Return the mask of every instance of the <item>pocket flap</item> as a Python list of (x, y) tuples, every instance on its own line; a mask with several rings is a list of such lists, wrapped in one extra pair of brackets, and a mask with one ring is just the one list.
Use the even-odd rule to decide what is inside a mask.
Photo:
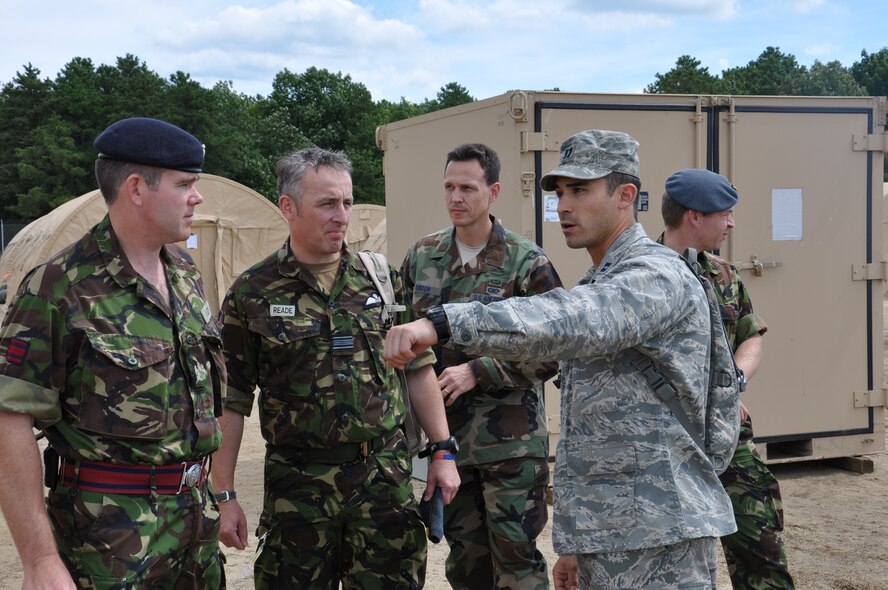
[(167, 359), (173, 353), (173, 342), (165, 340), (139, 337), (122, 334), (104, 334), (89, 332), (88, 337), (93, 349), (113, 362), (116, 366), (130, 370), (137, 370), (145, 368)]

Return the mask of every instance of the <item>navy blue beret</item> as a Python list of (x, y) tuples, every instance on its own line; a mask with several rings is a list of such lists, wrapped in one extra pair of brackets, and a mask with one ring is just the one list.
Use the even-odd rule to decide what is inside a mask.
[(174, 125), (157, 119), (135, 117), (117, 121), (104, 130), (95, 140), (94, 145), (99, 152), (99, 158), (111, 159), (167, 169), (198, 173), (202, 171), (204, 156), (204, 147), (194, 136)]
[(733, 207), (738, 202), (738, 193), (735, 187), (723, 176), (707, 170), (687, 168), (677, 171), (666, 180), (665, 190), (669, 197), (674, 201), (688, 209), (705, 213), (724, 211)]

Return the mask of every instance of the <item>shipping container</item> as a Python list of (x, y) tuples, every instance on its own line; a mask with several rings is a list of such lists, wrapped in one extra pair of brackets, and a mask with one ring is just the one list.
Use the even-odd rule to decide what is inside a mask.
[[(557, 165), (561, 142), (577, 131), (596, 128), (626, 131), (639, 141), (642, 182), (638, 219), (653, 239), (663, 231), (660, 204), (665, 180), (673, 171), (688, 167), (706, 168), (724, 175), (737, 187), (741, 198), (735, 210), (736, 227), (719, 252), (739, 268), (755, 307), (768, 323), (763, 364), (743, 398), (753, 417), (758, 448), (769, 463), (860, 455), (884, 450), (883, 295), (888, 268), (883, 253), (883, 161), (888, 143), (885, 132), (886, 101), (884, 97), (794, 97), (590, 94), (518, 91), (383, 126), (377, 130), (377, 144), (384, 152), (388, 254), (393, 265), (399, 265), (408, 247), (421, 237), (450, 224), (443, 202), (443, 175), (446, 152), (462, 142), (482, 142), (494, 148), (502, 159), (501, 194), (492, 211), (506, 226), (543, 246), (569, 288), (592, 263), (585, 250), (568, 250), (561, 233), (553, 194), (542, 191), (538, 179)], [(558, 391), (548, 382), (546, 392), (549, 429), (554, 443), (559, 431)]]

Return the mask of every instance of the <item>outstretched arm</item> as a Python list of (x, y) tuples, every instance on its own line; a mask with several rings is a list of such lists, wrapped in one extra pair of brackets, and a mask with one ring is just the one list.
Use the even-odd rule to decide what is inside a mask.
[(419, 354), (438, 342), (434, 326), (430, 320), (420, 319), (409, 323), (392, 327), (388, 332), (384, 347), (384, 357), (389, 367), (402, 369)]

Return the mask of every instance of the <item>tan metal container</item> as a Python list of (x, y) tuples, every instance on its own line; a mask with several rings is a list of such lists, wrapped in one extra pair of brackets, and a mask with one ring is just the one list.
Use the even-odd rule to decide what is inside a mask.
[[(445, 154), (459, 143), (480, 141), (496, 149), (502, 159), (502, 192), (492, 211), (510, 228), (543, 245), (568, 287), (591, 265), (587, 252), (567, 249), (554, 210), (554, 195), (542, 192), (537, 179), (557, 165), (560, 143), (577, 131), (593, 128), (622, 130), (639, 140), (643, 190), (639, 220), (652, 238), (662, 231), (660, 204), (666, 176), (683, 167), (707, 168), (728, 176), (742, 195), (735, 214), (737, 227), (720, 253), (739, 267), (757, 310), (768, 321), (764, 360), (743, 400), (753, 414), (757, 445), (770, 463), (856, 455), (884, 450), (883, 419), (886, 392), (883, 374), (883, 293), (888, 268), (883, 257), (883, 159), (888, 143), (884, 126), (887, 108), (885, 97), (750, 97), (671, 95), (616, 95), (518, 91), (380, 127), (376, 141), (385, 154), (388, 255), (397, 265), (410, 245), (420, 237), (450, 224), (444, 208), (442, 184)], [(557, 439), (560, 421), (557, 389), (547, 383), (550, 434)]]

